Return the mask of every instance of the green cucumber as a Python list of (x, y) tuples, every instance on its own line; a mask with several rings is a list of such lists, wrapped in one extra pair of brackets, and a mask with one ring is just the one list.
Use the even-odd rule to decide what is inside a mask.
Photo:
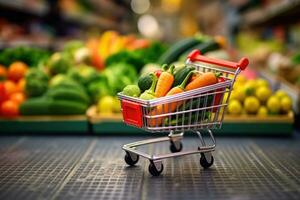
[(54, 99), (55, 100), (66, 100), (73, 101), (81, 103), (88, 104), (90, 103), (90, 100), (87, 94), (79, 90), (75, 89), (70, 89), (72, 88), (67, 89), (65, 88), (61, 88), (57, 87), (57, 88), (50, 89), (47, 93), (47, 96)]
[(39, 97), (35, 98), (31, 98), (27, 100), (20, 105), (20, 111), (21, 115), (25, 116), (32, 115), (49, 115), (50, 113), (49, 111), (49, 107), (52, 101), (52, 99), (50, 99), (43, 97)]
[(174, 81), (172, 87), (175, 87), (181, 84), (186, 77), (191, 71), (195, 70), (195, 67), (191, 66), (185, 66), (177, 70), (174, 74)]
[(146, 75), (142, 75), (138, 80), (138, 85), (142, 93), (146, 90), (147, 90), (151, 87), (152, 83), (153, 80), (151, 75), (149, 74), (144, 74)]
[(182, 53), (189, 49), (197, 44), (201, 43), (204, 40), (194, 37), (191, 38), (187, 38), (179, 41), (173, 45), (159, 58), (158, 63), (162, 65), (163, 64), (170, 64), (176, 61)]
[(221, 46), (218, 42), (214, 40), (211, 40), (209, 41), (195, 45), (188, 49), (180, 56), (180, 60), (186, 60), (189, 53), (194, 50), (197, 49), (201, 52), (202, 55), (208, 52), (220, 49), (221, 47)]
[(199, 115), (198, 113), (198, 117), (195, 113), (191, 115), (191, 121), (189, 117), (188, 116), (190, 115), (188, 115), (183, 118), (184, 117), (180, 117), (177, 119), (172, 119), (166, 118), (164, 122), (165, 124), (165, 125), (169, 126), (180, 125), (188, 125), (190, 123), (194, 123), (194, 121), (198, 119), (198, 121), (203, 120), (209, 119), (211, 116), (211, 112), (207, 111), (205, 111), (203, 116), (202, 117), (202, 113), (201, 111)]
[(51, 115), (70, 115), (85, 114), (86, 110), (87, 110), (88, 106), (89, 105), (77, 102), (64, 100), (54, 100), (50, 103), (49, 107), (49, 111)]

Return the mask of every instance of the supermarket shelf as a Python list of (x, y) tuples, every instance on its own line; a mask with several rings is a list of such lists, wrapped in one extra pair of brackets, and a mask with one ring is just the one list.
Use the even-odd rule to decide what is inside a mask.
[(14, 1), (0, 0), (0, 6), (1, 10), (4, 9), (7, 11), (9, 10), (11, 13), (11, 11), (16, 12), (19, 14), (28, 15), (34, 17), (41, 17), (45, 15), (48, 11), (48, 7), (44, 3), (34, 4), (29, 4), (25, 1), (17, 0), (19, 1)]
[(300, 13), (299, 11), (300, 7), (300, 0), (292, 0), (288, 1), (284, 1), (281, 3), (276, 4), (269, 6), (266, 8), (260, 8), (253, 10), (250, 11), (244, 14), (242, 18), (243, 23), (242, 27), (253, 27), (258, 26), (273, 25), (284, 24), (286, 25), (297, 22), (299, 21)]
[[(288, 136), (292, 134), (293, 130), (294, 116), (292, 112), (286, 115), (274, 116), (263, 117), (251, 116), (244, 116), (246, 115), (238, 116), (225, 116), (223, 124), (221, 129), (213, 131), (218, 134), (225, 135), (235, 135), (239, 136), (254, 135), (264, 136), (273, 135)], [(88, 110), (87, 114), (89, 122), (92, 123), (93, 133), (100, 135), (145, 135), (149, 133), (135, 127), (129, 126), (124, 123), (122, 118), (122, 114), (115, 114), (105, 115), (96, 113), (96, 107), (92, 107)]]
[(74, 134), (79, 133), (85, 133), (89, 132), (88, 124), (87, 119), (85, 115), (77, 115), (75, 116), (22, 116), (15, 119), (10, 119), (0, 118), (0, 126), (1, 128), (0, 133), (4, 134), (13, 133), (36, 133), (40, 134), (53, 133), (70, 133)]
[(87, 27), (93, 26), (105, 29), (113, 29), (118, 30), (118, 24), (114, 21), (103, 17), (90, 14), (81, 15), (75, 14), (64, 14), (62, 17), (65, 22), (69, 23), (78, 24)]

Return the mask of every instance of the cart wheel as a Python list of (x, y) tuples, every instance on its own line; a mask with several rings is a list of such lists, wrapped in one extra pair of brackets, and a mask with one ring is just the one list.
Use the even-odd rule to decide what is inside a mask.
[(182, 141), (176, 142), (177, 144), (178, 145), (174, 144), (176, 143), (171, 141), (170, 147), (170, 151), (173, 153), (180, 152), (182, 150), (183, 146), (181, 142)]
[(150, 174), (154, 176), (159, 176), (163, 170), (164, 168), (162, 163), (160, 164), (161, 166), (160, 165), (160, 170), (157, 169), (154, 163), (150, 162), (149, 167), (148, 169)]
[(213, 165), (214, 161), (214, 158), (215, 157), (211, 156), (211, 162), (209, 163), (206, 158), (204, 154), (205, 153), (201, 153), (200, 162), (201, 166), (205, 169), (206, 169)]
[(126, 154), (124, 158), (125, 161), (128, 165), (133, 166), (137, 163), (139, 159), (139, 155), (134, 154), (135, 156), (135, 158), (131, 158), (133, 157), (129, 154), (131, 153), (126, 152)]

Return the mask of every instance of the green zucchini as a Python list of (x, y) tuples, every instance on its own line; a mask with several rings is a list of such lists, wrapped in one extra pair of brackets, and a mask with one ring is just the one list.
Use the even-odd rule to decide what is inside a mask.
[(146, 75), (142, 75), (138, 80), (138, 85), (141, 91), (142, 94), (145, 90), (147, 90), (151, 87), (152, 83), (153, 80), (151, 75), (149, 74), (144, 74)]
[(85, 114), (86, 111), (89, 105), (81, 103), (72, 101), (62, 100), (54, 100), (50, 103), (49, 107), (49, 111), (51, 115), (66, 115)]
[(20, 105), (20, 111), (21, 115), (25, 116), (30, 115), (48, 115), (50, 114), (49, 109), (49, 105), (50, 105), (52, 101), (53, 100), (48, 98), (42, 97), (37, 97), (35, 98), (31, 98), (27, 100)]
[(166, 118), (164, 122), (166, 124), (164, 125), (171, 126), (169, 125), (173, 126), (177, 124), (180, 125), (188, 125), (190, 123), (194, 123), (194, 122), (198, 117), (198, 121), (209, 119), (211, 116), (211, 112), (207, 111), (205, 111), (203, 117), (202, 115), (202, 111), (197, 117), (197, 114), (192, 114), (191, 119), (190, 121), (189, 114), (185, 115), (185, 117), (180, 117), (177, 119), (172, 119)]
[(211, 51), (217, 50), (221, 48), (221, 46), (218, 42), (214, 40), (211, 40), (209, 41), (195, 45), (188, 49), (180, 56), (180, 60), (186, 60), (189, 53), (194, 50), (197, 49), (202, 53), (200, 54), (204, 54)]
[(62, 100), (54, 100), (50, 98), (42, 97), (38, 97), (40, 98), (33, 98), (29, 99), (23, 103), (22, 103), (20, 107), (20, 111), (21, 115), (27, 116), (30, 115), (63, 115), (80, 114), (84, 114), (88, 107), (88, 105), (86, 104), (81, 103), (72, 101)]
[(50, 89), (47, 93), (47, 96), (54, 99), (55, 100), (66, 100), (73, 101), (81, 103), (88, 104), (90, 103), (90, 100), (87, 94), (79, 90), (75, 89), (73, 89), (69, 88), (69, 89), (57, 87), (58, 88), (54, 88)]
[(186, 77), (191, 71), (195, 70), (195, 67), (191, 66), (185, 66), (177, 70), (174, 74), (174, 81), (172, 87), (175, 87), (181, 84)]
[(159, 58), (158, 63), (162, 65), (163, 64), (170, 64), (176, 61), (182, 53), (189, 49), (197, 44), (201, 43), (204, 40), (194, 37), (191, 38), (187, 38), (179, 41), (173, 45)]

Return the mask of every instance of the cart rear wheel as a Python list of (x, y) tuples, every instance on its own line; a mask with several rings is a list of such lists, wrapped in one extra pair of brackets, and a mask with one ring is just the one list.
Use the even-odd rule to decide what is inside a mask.
[(157, 168), (154, 163), (151, 162), (149, 165), (149, 168), (148, 169), (150, 174), (154, 176), (159, 176), (162, 172), (164, 168), (162, 162), (160, 165), (160, 169), (157, 169)]
[(180, 152), (182, 150), (183, 146), (181, 142), (182, 141), (177, 142), (173, 142), (171, 141), (170, 147), (170, 151), (173, 153)]
[(126, 152), (126, 154), (124, 158), (125, 161), (128, 165), (133, 166), (137, 163), (139, 159), (139, 155), (134, 154), (134, 156), (130, 156), (132, 155), (128, 152)]
[(201, 153), (200, 162), (201, 166), (205, 169), (206, 169), (212, 166), (214, 162), (214, 158), (211, 154), (211, 157), (210, 162), (208, 162), (204, 154), (205, 153)]

